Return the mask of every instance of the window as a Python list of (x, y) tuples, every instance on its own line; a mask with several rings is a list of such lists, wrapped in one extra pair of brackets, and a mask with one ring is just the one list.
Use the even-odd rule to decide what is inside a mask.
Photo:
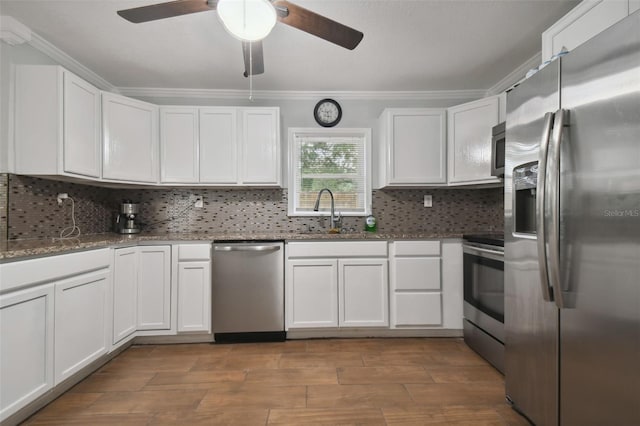
[[(370, 167), (371, 129), (297, 129), (289, 129), (289, 153), (290, 157), (289, 180), (289, 216), (315, 216), (320, 214), (313, 211), (318, 192), (324, 188), (330, 189), (334, 197), (336, 211), (343, 215), (358, 216), (365, 216), (371, 213), (371, 184)], [(330, 195), (322, 194), (319, 212), (329, 213), (330, 209)]]

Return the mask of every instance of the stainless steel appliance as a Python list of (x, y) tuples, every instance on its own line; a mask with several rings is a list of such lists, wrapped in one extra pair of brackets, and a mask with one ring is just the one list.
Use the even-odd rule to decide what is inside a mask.
[(506, 392), (514, 407), (538, 425), (640, 425), (640, 13), (635, 13), (546, 67), (507, 94), (507, 132), (505, 182), (505, 376)]
[(212, 281), (212, 323), (215, 342), (242, 341), (272, 341), (285, 339), (284, 322), (284, 247), (282, 242), (235, 242), (237, 243), (213, 244)]
[(506, 129), (506, 123), (502, 122), (492, 128), (492, 141), (491, 176), (504, 177), (505, 157)]
[(140, 228), (136, 221), (139, 211), (139, 204), (135, 203), (130, 200), (123, 200), (120, 207), (120, 211), (116, 218), (115, 224), (116, 232), (123, 234), (136, 234), (140, 232)]
[(503, 372), (504, 366), (504, 240), (503, 235), (465, 235), (463, 245), (464, 321), (464, 339), (467, 344), (500, 371)]

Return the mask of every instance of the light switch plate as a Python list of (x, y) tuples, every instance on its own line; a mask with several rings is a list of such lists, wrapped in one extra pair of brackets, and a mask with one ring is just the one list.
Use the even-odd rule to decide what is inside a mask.
[(432, 195), (424, 195), (424, 207), (432, 207)]

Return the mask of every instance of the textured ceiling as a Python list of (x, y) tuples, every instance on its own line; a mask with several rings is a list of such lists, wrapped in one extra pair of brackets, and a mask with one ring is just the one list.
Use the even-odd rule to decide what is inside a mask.
[[(576, 1), (554, 0), (473, 0), (423, 1), (393, 0), (291, 0), (297, 4), (362, 31), (365, 35), (361, 44), (352, 52), (280, 23), (264, 41), (265, 74), (254, 77), (253, 85), (256, 90), (353, 91), (407, 91), (488, 89), (505, 76), (540, 51), (540, 33), (576, 5)], [(213, 89), (247, 89), (240, 43), (225, 32), (214, 11), (182, 16), (143, 24), (132, 24), (116, 15), (117, 10), (161, 2), (152, 0), (0, 0), (0, 14), (12, 16), (115, 86), (128, 87)]]

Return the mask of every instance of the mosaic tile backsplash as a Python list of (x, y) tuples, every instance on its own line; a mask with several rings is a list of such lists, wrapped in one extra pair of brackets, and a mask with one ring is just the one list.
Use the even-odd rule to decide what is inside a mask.
[[(287, 217), (287, 189), (214, 189), (208, 188), (186, 189), (110, 189), (15, 175), (8, 175), (8, 239), (47, 238), (58, 236), (62, 228), (70, 225), (70, 201), (66, 201), (59, 207), (56, 201), (57, 192), (66, 192), (75, 199), (77, 220), (83, 234), (103, 233), (112, 231), (114, 218), (122, 199), (128, 199), (140, 203), (140, 222), (144, 232), (162, 233), (167, 232), (203, 233), (210, 232), (324, 232), (328, 227), (328, 217)], [(503, 227), (503, 203), (502, 188), (487, 189), (439, 189), (377, 190), (373, 192), (373, 213), (377, 219), (379, 232), (457, 232), (500, 231)], [(364, 217), (344, 217), (343, 230), (363, 230)], [(433, 195), (433, 208), (423, 208), (423, 197), (426, 193)], [(192, 207), (196, 195), (204, 197), (204, 208), (196, 209)]]
[(47, 238), (58, 237), (62, 229), (72, 226), (71, 214), (72, 204), (71, 199), (64, 200), (62, 204), (58, 206), (57, 199), (57, 193), (66, 193), (74, 199), (74, 204), (76, 223), (81, 230), (82, 234), (94, 234), (108, 232), (111, 228), (111, 219), (114, 210), (110, 189), (17, 175), (8, 174), (8, 239)]
[(8, 174), (0, 173), (0, 239), (7, 239), (7, 229), (8, 197)]

